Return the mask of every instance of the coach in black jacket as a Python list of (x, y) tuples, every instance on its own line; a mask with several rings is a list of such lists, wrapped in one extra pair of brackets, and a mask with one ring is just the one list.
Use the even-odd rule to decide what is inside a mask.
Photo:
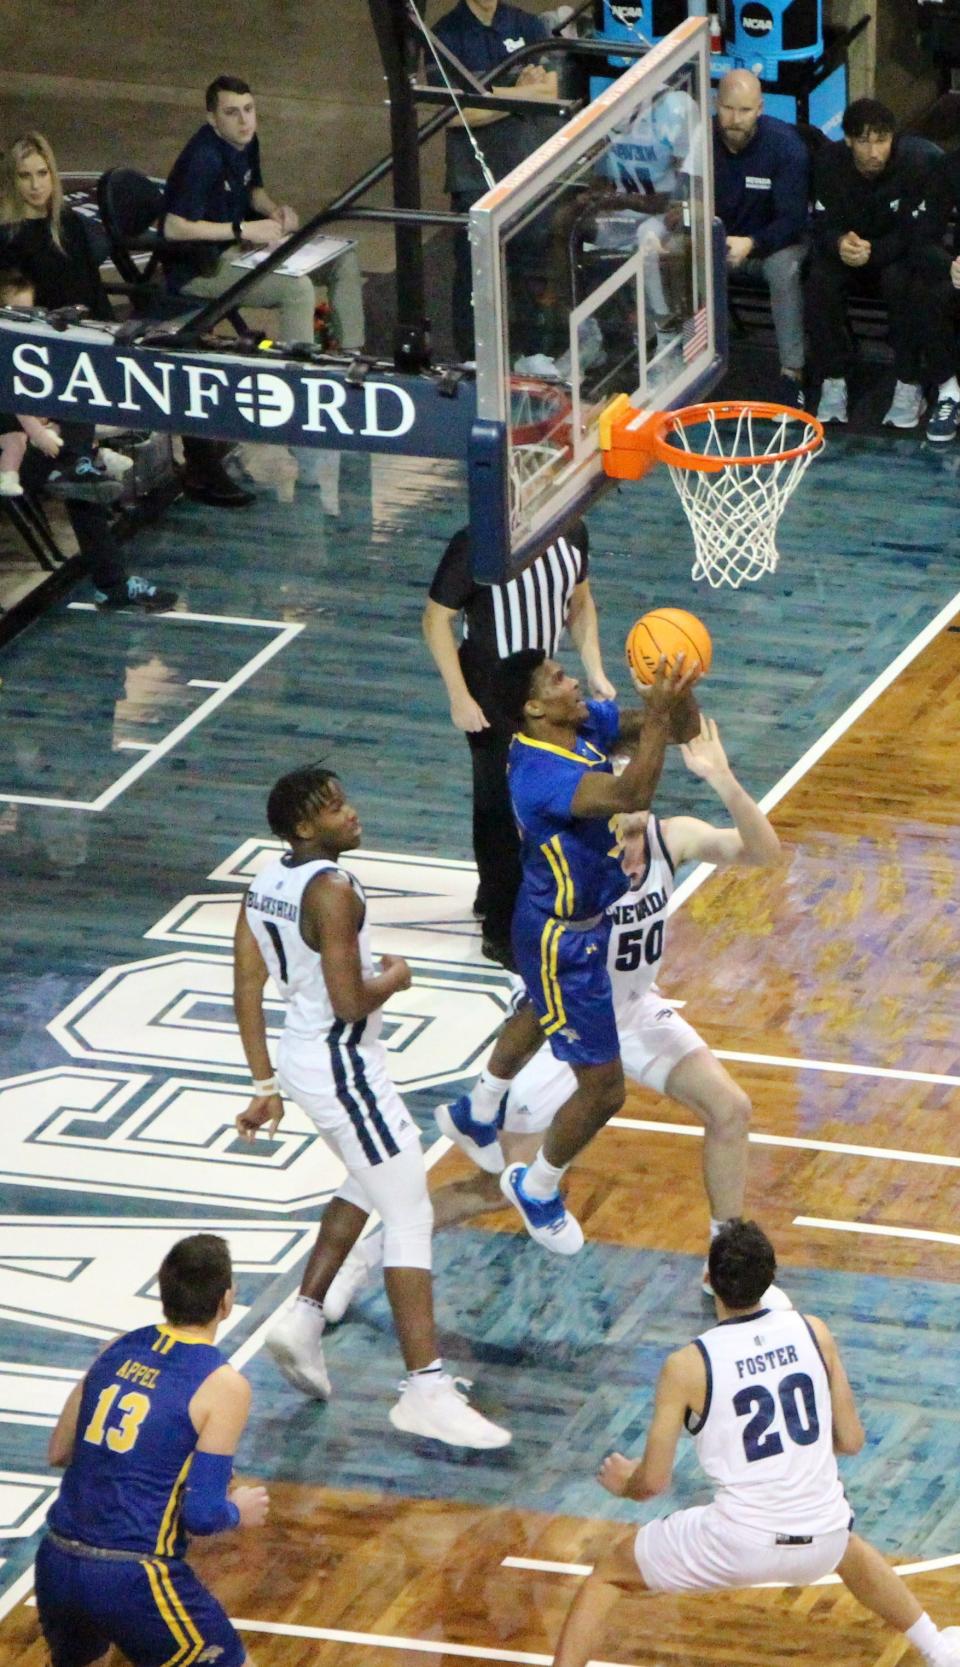
[(960, 152), (956, 151), (937, 160), (915, 214), (914, 279), (911, 299), (924, 370), (929, 380), (937, 385), (937, 403), (926, 428), (926, 438), (936, 443), (951, 442), (960, 426), (960, 383), (958, 379), (957, 325), (960, 315)]
[(897, 386), (884, 422), (900, 428), (916, 428), (922, 409), (917, 346), (911, 320), (909, 256), (913, 232), (912, 212), (920, 200), (930, 163), (896, 142), (894, 114), (875, 99), (860, 99), (848, 106), (843, 118), (844, 141), (824, 147), (814, 161), (813, 251), (805, 292), (805, 313), (816, 367), (824, 381), (818, 415), (823, 422), (847, 422), (846, 364), (848, 349), (845, 309), (846, 295), (856, 292), (882, 296), (888, 308), (890, 337), (894, 352)]

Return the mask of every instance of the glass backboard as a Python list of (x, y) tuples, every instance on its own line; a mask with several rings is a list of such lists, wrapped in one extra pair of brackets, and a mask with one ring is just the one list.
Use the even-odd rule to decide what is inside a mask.
[(708, 33), (706, 19), (691, 19), (677, 28), (470, 209), (476, 335), (478, 421), (471, 452), (471, 518), (476, 572), (490, 581), (515, 571), (603, 486), (597, 424), (602, 410), (622, 392), (640, 409), (663, 410), (704, 397), (723, 371), (725, 334), (717, 325), (718, 302), (723, 300), (723, 265), (714, 231)]

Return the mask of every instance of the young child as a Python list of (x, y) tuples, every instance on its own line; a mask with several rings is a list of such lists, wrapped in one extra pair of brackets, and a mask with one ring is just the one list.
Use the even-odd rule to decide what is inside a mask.
[[(0, 496), (17, 497), (24, 495), (18, 474), (28, 445), (32, 444), (46, 456), (57, 459), (66, 443), (67, 453), (73, 454), (77, 449), (53, 422), (38, 417), (15, 413), (16, 428), (7, 428), (11, 417), (0, 413)], [(86, 482), (99, 495), (104, 481), (118, 481), (133, 465), (131, 460), (121, 453), (94, 445), (85, 447), (92, 455), (81, 456), (62, 472), (65, 482), (69, 483), (74, 496)], [(10, 268), (0, 271), (0, 307), (32, 308), (35, 304), (35, 289), (32, 280), (20, 270)], [(93, 431), (87, 430), (84, 438), (89, 437)]]

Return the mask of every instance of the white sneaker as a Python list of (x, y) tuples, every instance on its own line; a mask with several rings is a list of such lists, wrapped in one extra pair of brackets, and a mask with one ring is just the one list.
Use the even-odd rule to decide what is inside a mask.
[(453, 1142), (480, 1168), (488, 1173), (498, 1175), (503, 1171), (505, 1160), (498, 1136), (501, 1123), (500, 1116), (492, 1123), (482, 1123), (472, 1117), (469, 1095), (462, 1095), (457, 1100), (435, 1107), (434, 1117), (441, 1134)]
[(816, 415), (821, 423), (837, 423), (846, 424), (848, 420), (848, 402), (847, 385), (844, 378), (824, 378)]
[(108, 479), (121, 480), (134, 468), (134, 461), (126, 455), (111, 448), (100, 445), (97, 450), (97, 459), (104, 467)]
[(319, 1322), (306, 1318), (294, 1307), (281, 1315), (265, 1338), (264, 1346), (287, 1381), (304, 1394), (314, 1399), (327, 1400), (332, 1395), (331, 1386), (324, 1362), (321, 1339), (323, 1324), (319, 1316)]
[(500, 1190), (518, 1211), (530, 1236), (538, 1243), (553, 1253), (566, 1256), (577, 1254), (584, 1244), (584, 1236), (579, 1223), (566, 1208), (559, 1193), (548, 1199), (531, 1198), (523, 1190), (522, 1184), (528, 1166), (514, 1164), (506, 1168), (500, 1176)]
[(376, 1271), (382, 1266), (384, 1237), (382, 1230), (377, 1230), (358, 1242), (348, 1254), (331, 1284), (323, 1300), (323, 1315), (328, 1324), (336, 1324), (340, 1322), (354, 1298), (372, 1279)]
[(513, 366), (515, 374), (525, 375), (543, 380), (556, 382), (561, 380), (561, 373), (557, 363), (551, 356), (541, 353), (518, 357)]
[(936, 1667), (960, 1667), (960, 1627), (956, 1626), (940, 1629), (937, 1641), (936, 1653), (927, 1658)]
[(400, 1398), (388, 1415), (393, 1426), (402, 1432), (438, 1440), (452, 1446), (479, 1449), (496, 1449), (508, 1445), (512, 1439), (511, 1432), (487, 1419), (469, 1405), (466, 1395), (459, 1386), (470, 1388), (468, 1380), (456, 1379), (445, 1373), (412, 1376), (402, 1382)]
[(914, 429), (918, 426), (926, 405), (921, 385), (903, 382), (897, 380), (892, 401), (882, 424), (906, 430)]
[(17, 471), (0, 471), (0, 496), (9, 497), (18, 497), (23, 495), (23, 490)]

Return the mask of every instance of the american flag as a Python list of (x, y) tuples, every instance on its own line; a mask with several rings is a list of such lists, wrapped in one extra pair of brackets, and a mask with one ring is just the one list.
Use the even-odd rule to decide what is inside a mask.
[(708, 345), (708, 327), (706, 306), (701, 306), (693, 316), (684, 320), (682, 330), (683, 358), (686, 363), (693, 361)]

